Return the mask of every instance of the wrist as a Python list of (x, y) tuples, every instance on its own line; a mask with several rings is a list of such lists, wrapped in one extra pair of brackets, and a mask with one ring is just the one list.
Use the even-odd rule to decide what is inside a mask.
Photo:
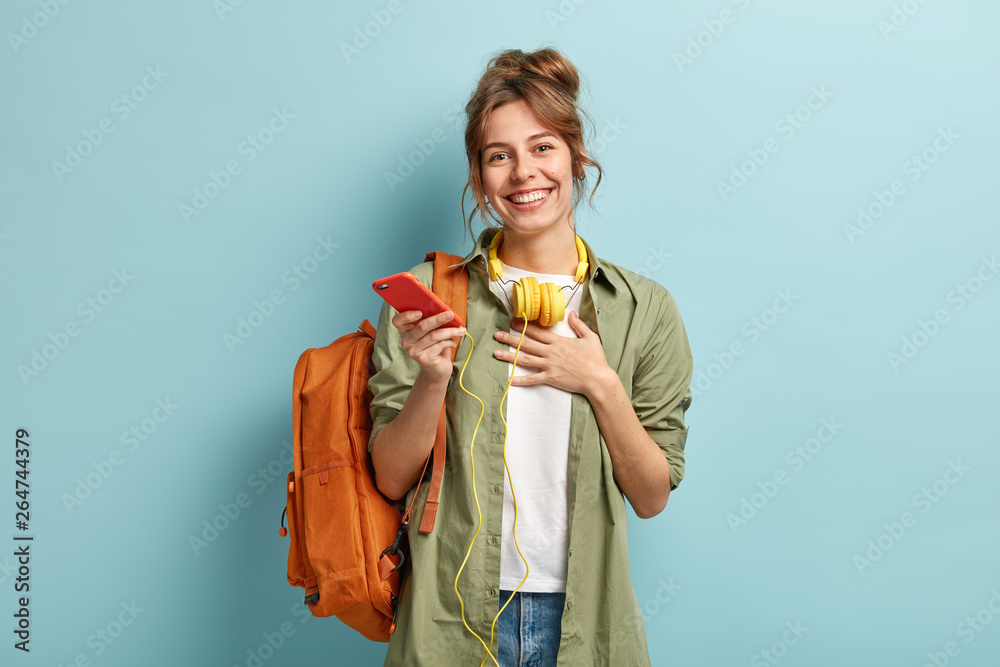
[(439, 377), (432, 374), (425, 369), (422, 368), (414, 384), (420, 384), (422, 390), (432, 392), (439, 391), (442, 395), (446, 392), (450, 379), (450, 375)]
[(608, 366), (605, 367), (596, 373), (591, 383), (589, 383), (586, 396), (594, 406), (605, 403), (622, 385), (621, 381), (616, 372)]

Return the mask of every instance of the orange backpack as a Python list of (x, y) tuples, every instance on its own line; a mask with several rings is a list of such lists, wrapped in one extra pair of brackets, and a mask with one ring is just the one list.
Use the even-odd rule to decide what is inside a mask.
[[(294, 468), (287, 476), (287, 502), (278, 534), (290, 537), (287, 571), (288, 584), (305, 588), (305, 603), (316, 618), (334, 615), (370, 640), (387, 642), (395, 627), (395, 615), (406, 558), (405, 537), (414, 501), (403, 511), (403, 501), (389, 501), (376, 487), (374, 470), (367, 450), (371, 427), (369, 378), (374, 371), (371, 359), (376, 330), (366, 318), (355, 332), (344, 335), (325, 347), (306, 349), (295, 366), (293, 386), (293, 438)], [(433, 290), (464, 322), (468, 295), (468, 272), (462, 268), (447, 268), (464, 260), (459, 256), (430, 251), (424, 261), (434, 261)], [(433, 460), (431, 482), (420, 526), (421, 533), (433, 532), (446, 453), (445, 410), (443, 406), (434, 447), (427, 461)], [(427, 469), (426, 461), (417, 490)], [(283, 527), (287, 512), (288, 530)]]

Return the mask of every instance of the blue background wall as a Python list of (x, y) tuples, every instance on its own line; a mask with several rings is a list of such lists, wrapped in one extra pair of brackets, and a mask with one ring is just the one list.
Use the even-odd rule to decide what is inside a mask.
[[(385, 650), (333, 620), (308, 617), (284, 576), (288, 541), (277, 536), (290, 438), (292, 369), (301, 351), (328, 343), (379, 311), (371, 280), (413, 266), (431, 248), (466, 253), (459, 202), (466, 175), (460, 112), (489, 56), (502, 48), (558, 47), (579, 67), (598, 139), (589, 144), (605, 169), (595, 213), (581, 205), (577, 228), (603, 257), (652, 277), (672, 291), (686, 323), (696, 367), (686, 478), (662, 514), (646, 522), (630, 516), (632, 582), (644, 611), (653, 665), (996, 665), (1000, 655), (1000, 554), (997, 433), (1000, 234), (997, 230), (1000, 87), (999, 5), (986, 0), (630, 2), (402, 3), (389, 15), (386, 2), (17, 2), (3, 3), (0, 266), (3, 541), (0, 575), (4, 664), (69, 665), (80, 656), (96, 665), (244, 665), (286, 621), (295, 631), (263, 664), (380, 665)], [(21, 426), (31, 433), (31, 657), (14, 650), (14, 432)], [(402, 183), (386, 180), (432, 135), (440, 139)], [(213, 520), (226, 528), (203, 546), (191, 546)], [(366, 27), (376, 35), (353, 54), (343, 51)], [(122, 618), (130, 623), (110, 644), (99, 638)], [(247, 504), (232, 521), (218, 519), (239, 497)], [(233, 343), (241, 317), (257, 323)], [(392, 21), (375, 30), (373, 12)]]

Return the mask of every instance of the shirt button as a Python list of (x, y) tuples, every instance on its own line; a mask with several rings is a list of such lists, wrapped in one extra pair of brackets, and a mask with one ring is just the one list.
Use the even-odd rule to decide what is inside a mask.
[(567, 601), (566, 605), (567, 609), (571, 609), (573, 605), (572, 601)]
[(495, 442), (498, 444), (502, 444), (504, 440), (504, 434), (498, 432), (495, 436)]
[(491, 597), (495, 597), (497, 594), (497, 590), (494, 588), (490, 588), (489, 590), (489, 594)]
[(498, 386), (498, 395), (502, 395), (504, 390), (504, 386), (502, 385), (500, 386)]
[(572, 556), (572, 549), (569, 549), (568, 551), (568, 555), (571, 556)]

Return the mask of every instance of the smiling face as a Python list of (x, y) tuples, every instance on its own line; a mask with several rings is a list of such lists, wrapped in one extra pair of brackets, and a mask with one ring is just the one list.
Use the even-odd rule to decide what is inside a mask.
[(481, 165), (482, 182), (485, 193), (497, 214), (504, 222), (507, 229), (516, 232), (537, 232), (549, 229), (556, 225), (572, 225), (573, 164), (570, 149), (557, 133), (544, 126), (522, 99), (502, 105), (493, 111), (486, 133)]

